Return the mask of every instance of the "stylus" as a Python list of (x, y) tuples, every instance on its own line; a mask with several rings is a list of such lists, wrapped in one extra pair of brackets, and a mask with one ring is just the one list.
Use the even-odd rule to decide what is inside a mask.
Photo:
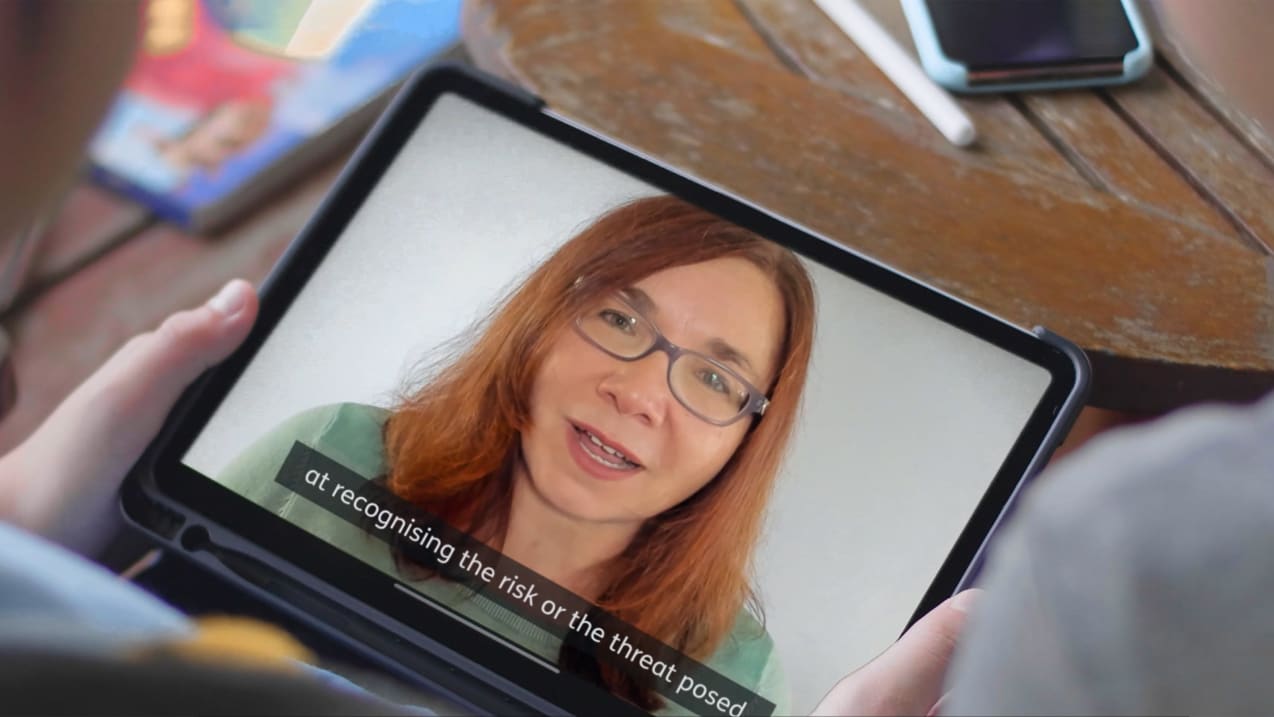
[(854, 0), (813, 0), (816, 4), (898, 88), (927, 119), (955, 146), (968, 146), (976, 140), (976, 130), (972, 121), (949, 94), (930, 79), (916, 62), (878, 22)]

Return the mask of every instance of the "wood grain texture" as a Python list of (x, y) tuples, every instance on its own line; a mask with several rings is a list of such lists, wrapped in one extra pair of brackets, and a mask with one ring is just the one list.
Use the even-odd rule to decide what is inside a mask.
[(67, 277), (154, 222), (148, 210), (85, 182), (80, 182), (65, 196), (37, 239), (28, 265), (15, 293), (0, 315), (6, 318), (20, 311), (37, 294)]
[(68, 196), (40, 239), (28, 278), (33, 283), (43, 282), (72, 270), (88, 258), (108, 249), (112, 241), (145, 224), (148, 214), (146, 209), (83, 181), (77, 185)]
[[(1022, 133), (1002, 150), (970, 156), (934, 140), (930, 130), (854, 62), (839, 40), (813, 29), (813, 17), (793, 2), (747, 2), (721, 10), (720, 21), (752, 25), (760, 17), (774, 37), (795, 36), (805, 22), (815, 49), (791, 53), (805, 64), (754, 56), (754, 44), (738, 39), (745, 31), (716, 31), (726, 43), (697, 40), (654, 19), (669, 3), (570, 4), (529, 0), (471, 0), (466, 13), (465, 40), (477, 63), (528, 86), (557, 111), (1023, 326), (1044, 325), (1076, 341), (1089, 352), (1096, 370), (1093, 404), (1128, 411), (1158, 411), (1198, 399), (1248, 399), (1274, 385), (1274, 305), (1266, 259), (1191, 201), (1179, 177), (1150, 162), (1156, 148), (1127, 149), (1124, 155), (1153, 169), (1108, 173), (1118, 192), (1095, 188), (1057, 156), (1055, 149), (1030, 138), (1017, 120), (1004, 119), (1005, 131)], [(1171, 192), (1160, 197), (1156, 172), (1189, 212), (1175, 212)], [(1115, 96), (1118, 107), (1160, 102)], [(1111, 146), (1131, 141), (1124, 131), (1106, 140)], [(1016, 161), (1012, 145), (1038, 159)], [(813, 81), (806, 74), (837, 78), (835, 82)], [(1222, 172), (1226, 157), (1212, 165)]]
[(1274, 186), (1274, 171), (1226, 126), (1220, 122), (1169, 75), (1161, 72), (1150, 74), (1135, 86), (1110, 92), (1109, 96), (1131, 124), (1162, 154), (1176, 163), (1179, 171), (1203, 194), (1223, 210), (1249, 241), (1267, 253), (1274, 253), (1274, 213), (1271, 209)]
[(0, 425), (0, 454), (10, 449), (28, 435), (76, 385), (83, 381), (131, 336), (154, 328), (170, 313), (202, 303), (230, 278), (241, 277), (258, 284), (320, 202), (345, 159), (344, 153), (340, 160), (316, 173), (272, 204), (271, 209), (214, 241), (184, 233), (166, 224), (149, 228), (46, 291), (6, 323), (14, 344), (13, 358), (19, 386), (16, 406)]
[[(952, 157), (953, 161), (1000, 169), (1044, 181), (1061, 181), (1081, 184), (1085, 181), (1056, 149), (1008, 102), (999, 96), (964, 97), (956, 99), (979, 127), (980, 139), (971, 149), (953, 148), (913, 107), (889, 79), (809, 0), (737, 0), (756, 31), (767, 39), (773, 50), (812, 81), (850, 94), (879, 108), (881, 121), (909, 132), (913, 142)], [(901, 12), (895, 3), (866, 3), (903, 47), (915, 52), (905, 26), (900, 32)]]
[[(1158, 6), (1163, 0), (1157, 0), (1142, 7), (1150, 12), (1143, 13), (1153, 40), (1154, 48), (1162, 67), (1206, 107), (1232, 129), (1235, 135), (1252, 148), (1258, 156), (1262, 157), (1268, 166), (1274, 167), (1274, 128), (1266, 127), (1245, 113), (1233, 103), (1229, 94), (1213, 78), (1207, 71), (1191, 60), (1190, 56), (1166, 28), (1158, 16)], [(1191, 0), (1174, 0), (1178, 2), (1188, 2)]]
[(1020, 99), (1023, 108), (1067, 153), (1073, 163), (1084, 168), (1096, 188), (1110, 192), (1123, 201), (1157, 213), (1166, 220), (1179, 222), (1196, 229), (1245, 241), (1236, 228), (1217, 207), (1204, 198), (1194, 186), (1162, 155), (1144, 141), (1134, 128), (1108, 106), (1106, 97), (1090, 91), (1024, 94)]
[[(1128, 125), (1093, 92), (1029, 93), (1008, 98), (1002, 95), (959, 96), (955, 98), (979, 128), (980, 140), (972, 149), (954, 149), (916, 112), (895, 85), (809, 0), (737, 0), (759, 33), (768, 39), (772, 48), (812, 79), (881, 103), (894, 113), (885, 121), (917, 123), (916, 139), (937, 151), (945, 151), (960, 163), (980, 163), (1047, 181), (1083, 182), (1094, 188), (1112, 192), (1125, 201), (1142, 203), (1147, 209), (1159, 209), (1164, 218), (1220, 234), (1236, 234), (1236, 228)], [(863, 3), (902, 46), (914, 57), (918, 56), (899, 3), (889, 0)]]

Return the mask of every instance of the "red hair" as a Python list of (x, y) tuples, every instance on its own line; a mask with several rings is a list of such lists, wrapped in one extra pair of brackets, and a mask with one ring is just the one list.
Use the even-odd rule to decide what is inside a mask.
[[(750, 582), (752, 556), (772, 488), (797, 412), (813, 341), (814, 299), (812, 284), (801, 262), (789, 250), (672, 196), (638, 199), (609, 211), (571, 239), (533, 272), (492, 315), (473, 344), (394, 410), (386, 426), (390, 491), (497, 548), (507, 527), (512, 489), (512, 469), (519, 457), (521, 431), (530, 425), (530, 392), (549, 347), (584, 305), (664, 269), (728, 257), (739, 257), (757, 265), (774, 283), (783, 299), (785, 319), (776, 377), (767, 392), (771, 402), (763, 418), (757, 419), (721, 472), (692, 497), (648, 520), (622, 555), (612, 561), (597, 607), (694, 658), (706, 658), (731, 631), (741, 608), (755, 602)], [(658, 706), (658, 698), (613, 671), (601, 670), (601, 680), (614, 691), (648, 708)]]

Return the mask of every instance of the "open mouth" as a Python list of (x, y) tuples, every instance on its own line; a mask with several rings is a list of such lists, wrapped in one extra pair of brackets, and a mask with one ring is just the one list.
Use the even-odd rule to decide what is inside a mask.
[(642, 467), (640, 464), (628, 458), (625, 454), (614, 447), (609, 445), (601, 438), (587, 429), (572, 423), (572, 426), (579, 437), (579, 443), (584, 453), (588, 458), (605, 467), (615, 470), (634, 470)]

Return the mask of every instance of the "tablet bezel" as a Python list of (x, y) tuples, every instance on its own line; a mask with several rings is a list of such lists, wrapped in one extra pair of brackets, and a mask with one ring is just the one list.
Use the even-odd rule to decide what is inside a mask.
[[(623, 711), (631, 707), (569, 675), (546, 680), (547, 670), (495, 641), (427, 609), (393, 587), (393, 579), (182, 464), (181, 459), (324, 258), (438, 98), (452, 93), (669, 193), (681, 197), (864, 284), (1044, 368), (1051, 376), (1049, 386), (929, 587), (908, 625), (966, 581), (986, 538), (1024, 479), (1050, 454), (1082, 404), (1087, 384), (1086, 366), (1076, 348), (1058, 339), (1046, 340), (814, 234), (551, 113), (537, 97), (461, 66), (443, 65), (421, 73), (406, 86), (349, 163), (316, 214), (289, 247), (262, 288), (260, 315), (244, 345), (223, 363), (209, 371), (186, 392), (163, 431), (130, 479), (132, 494), (142, 494), (176, 512), (180, 522), (226, 537), (262, 564), (297, 581), (292, 590), (311, 591), (383, 617), (382, 630), (415, 632), (411, 642), (428, 651), (444, 644), (463, 660), (545, 702), (571, 712)], [(160, 531), (125, 500), (126, 513), (145, 528), (170, 540), (174, 531)], [(404, 616), (432, 615), (417, 627), (405, 628)], [(364, 643), (404, 636), (360, 634)]]

